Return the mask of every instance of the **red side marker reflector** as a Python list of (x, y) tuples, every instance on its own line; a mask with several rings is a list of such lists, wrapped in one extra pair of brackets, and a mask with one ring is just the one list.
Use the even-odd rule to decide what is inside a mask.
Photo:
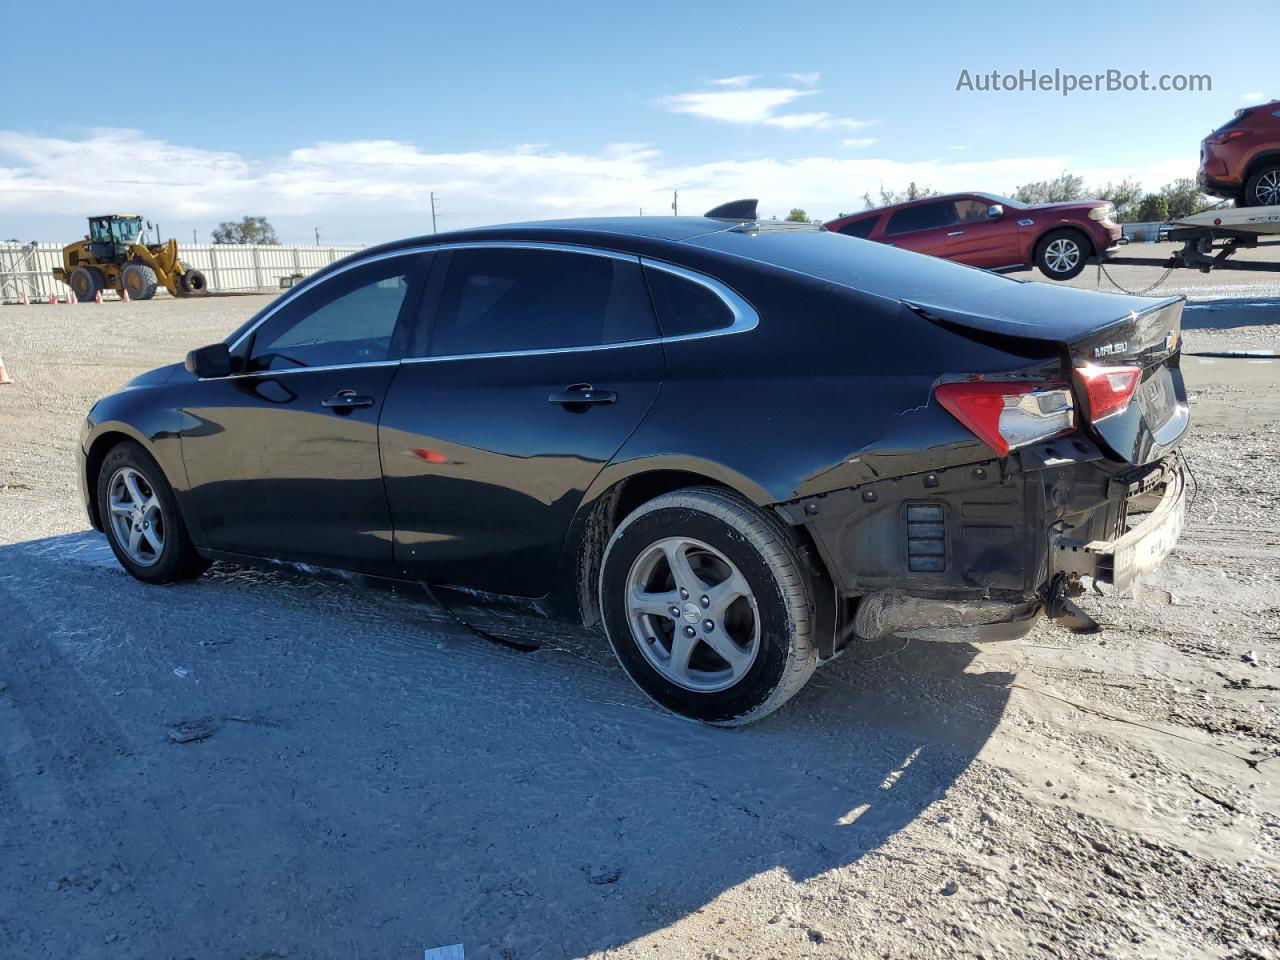
[(438, 464), (443, 464), (447, 462), (445, 454), (439, 451), (423, 448), (416, 448), (411, 451), (416, 456), (427, 463)]

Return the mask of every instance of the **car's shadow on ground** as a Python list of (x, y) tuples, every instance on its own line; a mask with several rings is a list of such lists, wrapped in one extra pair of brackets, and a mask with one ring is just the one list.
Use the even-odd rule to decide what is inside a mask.
[(1183, 330), (1220, 330), (1244, 327), (1280, 324), (1280, 298), (1270, 297), (1230, 297), (1189, 302), (1185, 305), (1182, 320)]
[[(423, 947), (463, 941), (467, 957), (574, 957), (633, 942), (675, 922), (771, 870), (804, 879), (874, 856), (889, 837), (923, 814), (972, 762), (1003, 714), (1010, 676), (969, 672), (971, 647), (891, 641), (860, 647), (822, 670), (789, 708), (744, 730), (709, 729), (663, 715), (634, 690), (602, 646), (546, 628), (547, 647), (527, 655), (485, 642), (426, 601), (277, 574), (218, 567), (197, 583), (149, 588), (124, 576), (97, 535), (77, 534), (0, 548), (0, 607), (7, 615), (0, 735), (31, 753), (8, 751), (0, 777), (18, 812), (7, 841), (15, 861), (32, 864), (0, 881), (0, 937), (57, 953), (65, 944), (104, 942), (104, 924), (130, 931), (136, 955), (349, 957), (421, 955)], [(126, 889), (106, 903), (70, 896), (52, 900), (43, 878), (117, 871), (127, 869)]]

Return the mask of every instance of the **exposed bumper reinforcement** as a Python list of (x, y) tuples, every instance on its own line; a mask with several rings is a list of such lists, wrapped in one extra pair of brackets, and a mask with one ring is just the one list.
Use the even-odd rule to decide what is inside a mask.
[(1185, 513), (1186, 484), (1182, 466), (1175, 466), (1170, 471), (1153, 509), (1135, 526), (1114, 540), (1083, 542), (1062, 537), (1053, 542), (1054, 569), (1060, 572), (1088, 576), (1099, 582), (1113, 584), (1118, 590), (1128, 586), (1140, 575), (1157, 567), (1173, 549), (1181, 532)]

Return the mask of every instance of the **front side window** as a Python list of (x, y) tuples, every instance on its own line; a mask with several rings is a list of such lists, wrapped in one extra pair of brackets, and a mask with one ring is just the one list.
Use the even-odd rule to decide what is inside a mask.
[(424, 255), (409, 255), (376, 261), (346, 270), (318, 283), (273, 314), (255, 331), (246, 365), (247, 370), (277, 370), (374, 362), (390, 359), (394, 333), (408, 320), (402, 316), (408, 306), (409, 294), (421, 275), (425, 259)]
[(989, 203), (974, 199), (963, 199), (955, 202), (955, 223), (971, 223), (988, 220)]
[(954, 223), (955, 209), (954, 201), (939, 201), (900, 209), (891, 216), (886, 228), (886, 234), (896, 234), (941, 227)]
[(435, 357), (593, 346), (654, 338), (657, 330), (639, 266), (635, 261), (588, 253), (514, 248), (480, 248), (453, 250), (436, 312), (430, 352)]

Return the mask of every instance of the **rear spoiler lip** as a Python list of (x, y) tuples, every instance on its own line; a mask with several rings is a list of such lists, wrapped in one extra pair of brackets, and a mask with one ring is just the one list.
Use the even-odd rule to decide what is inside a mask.
[(1179, 295), (1152, 302), (1148, 307), (1132, 311), (1071, 337), (1056, 335), (1053, 329), (1040, 324), (1024, 323), (1011, 318), (933, 305), (902, 299), (901, 304), (922, 318), (967, 338), (995, 346), (1004, 345), (1020, 347), (1032, 353), (1043, 352), (1045, 344), (1051, 344), (1062, 354), (1089, 357), (1085, 352), (1096, 344), (1112, 340), (1126, 331), (1139, 329), (1160, 316), (1166, 317), (1169, 324), (1168, 334), (1173, 335), (1173, 343), (1161, 352), (1161, 358), (1177, 351), (1181, 337), (1181, 318), (1186, 296)]

